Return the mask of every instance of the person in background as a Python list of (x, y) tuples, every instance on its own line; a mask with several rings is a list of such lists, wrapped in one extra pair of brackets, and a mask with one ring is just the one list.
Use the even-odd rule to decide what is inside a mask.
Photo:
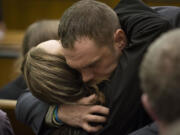
[[(175, 29), (180, 27), (180, 7), (170, 6), (160, 6), (158, 7), (152, 7), (153, 11), (154, 10), (161, 16), (168, 20), (171, 25), (172, 25), (172, 29)], [(131, 134), (132, 135), (157, 135), (158, 133), (158, 128), (156, 123), (154, 123), (149, 125), (148, 125), (144, 127), (143, 128), (138, 130)]]
[(30, 25), (27, 30), (24, 37), (21, 49), (21, 55), (18, 61), (19, 63), (19, 67), (16, 69), (13, 70), (18, 70), (19, 74), (20, 74), (17, 78), (0, 89), (0, 99), (16, 99), (23, 93), (24, 93), (27, 86), (22, 75), (20, 70), (20, 66), (25, 56), (30, 49), (40, 43), (51, 39), (58, 39), (58, 34), (57, 36), (58, 29), (57, 31), (58, 27), (59, 21), (55, 20), (41, 20), (43, 21), (38, 21)]
[(8, 118), (6, 113), (0, 109), (0, 135), (14, 135), (14, 131), (13, 130), (10, 122)]
[[(153, 42), (151, 46), (148, 50), (142, 62), (142, 64), (140, 70), (140, 75), (142, 90), (143, 88), (142, 102), (147, 111), (152, 117), (156, 122), (158, 126), (160, 135), (164, 135), (169, 127), (174, 123), (180, 119), (180, 109), (178, 104), (180, 101), (180, 95), (178, 94), (180, 90), (180, 71), (177, 69), (180, 69), (180, 55), (179, 51), (180, 47), (180, 39), (179, 37), (180, 33), (180, 29), (176, 29), (174, 30), (169, 32), (163, 35), (154, 42)], [(140, 131), (135, 134), (140, 135), (149, 135), (154, 134), (147, 131), (149, 130), (142, 131), (144, 132)]]

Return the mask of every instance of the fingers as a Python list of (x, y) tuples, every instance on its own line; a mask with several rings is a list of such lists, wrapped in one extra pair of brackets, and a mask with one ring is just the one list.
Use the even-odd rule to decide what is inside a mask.
[(99, 123), (103, 123), (107, 121), (105, 120), (107, 120), (105, 116), (93, 115), (90, 114), (86, 116), (86, 121), (91, 122)]
[(87, 97), (84, 97), (77, 102), (79, 104), (90, 105), (91, 103), (91, 105), (96, 103), (97, 99), (97, 95), (95, 94), (93, 94)]
[(83, 129), (88, 132), (96, 132), (103, 128), (103, 126), (101, 125), (96, 126), (92, 126), (87, 123), (84, 123), (82, 126)]
[(91, 107), (89, 111), (89, 113), (97, 113), (105, 115), (109, 115), (109, 108), (99, 105), (95, 105)]

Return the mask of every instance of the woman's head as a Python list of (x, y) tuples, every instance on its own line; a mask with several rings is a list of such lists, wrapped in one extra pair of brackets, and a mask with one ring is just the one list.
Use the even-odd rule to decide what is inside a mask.
[(81, 77), (79, 73), (75, 70), (69, 67), (66, 63), (65, 59), (61, 53), (61, 46), (59, 42), (55, 40), (50, 40), (39, 44), (37, 47), (33, 47), (27, 54), (23, 62), (23, 66), (22, 70), (27, 84), (32, 93), (37, 97), (44, 101), (52, 104), (71, 103), (75, 102), (76, 101), (85, 96), (87, 96), (95, 92), (93, 91), (95, 90), (91, 90), (84, 85), (81, 79)]

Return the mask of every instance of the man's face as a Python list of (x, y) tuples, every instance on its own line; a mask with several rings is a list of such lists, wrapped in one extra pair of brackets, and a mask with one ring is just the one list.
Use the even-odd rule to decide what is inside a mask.
[(82, 38), (78, 40), (77, 40), (74, 45), (74, 48), (72, 49), (63, 48), (62, 50), (65, 57), (68, 65), (73, 68), (77, 70), (81, 73), (83, 81), (86, 83), (91, 83), (89, 84), (98, 83), (103, 80), (108, 78), (116, 67), (117, 66), (118, 58), (117, 52), (113, 48), (113, 46), (111, 50), (108, 46), (102, 47), (98, 47), (93, 40), (91, 40), (87, 38)]

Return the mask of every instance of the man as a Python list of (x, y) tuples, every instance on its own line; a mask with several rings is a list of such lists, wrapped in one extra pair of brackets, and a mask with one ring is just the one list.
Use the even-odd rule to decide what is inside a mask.
[[(179, 92), (180, 88), (179, 82), (180, 74), (179, 70), (178, 70), (180, 67), (179, 62), (180, 64), (180, 55), (179, 51), (180, 47), (180, 38), (179, 40), (180, 29), (179, 29), (172, 31), (165, 34), (152, 44), (144, 58), (141, 68), (140, 72), (141, 84), (144, 92), (142, 96), (142, 101), (144, 105), (144, 106), (149, 113), (156, 122), (159, 128), (160, 134), (163, 135), (171, 124), (177, 121), (180, 117), (180, 110), (178, 104), (177, 104), (180, 100)], [(146, 129), (146, 133), (144, 129), (144, 133), (140, 132), (136, 134), (140, 135), (142, 134), (146, 135), (148, 134), (147, 130)]]
[[(162, 18), (154, 11), (138, 0), (121, 0), (115, 10), (117, 14), (109, 7), (102, 3), (90, 0), (83, 0), (75, 4), (66, 11), (62, 17), (59, 28), (59, 35), (62, 42), (64, 55), (69, 66), (77, 70), (81, 73), (83, 81), (86, 83), (92, 83), (96, 81), (101, 80), (104, 78), (108, 78), (109, 80), (99, 84), (99, 87), (106, 97), (106, 107), (98, 105), (84, 105), (65, 105), (59, 106), (58, 112), (58, 116), (61, 121), (72, 126), (80, 127), (89, 132), (95, 132), (100, 130), (97, 134), (109, 135), (112, 134), (127, 134), (145, 125), (151, 121), (144, 111), (140, 101), (141, 94), (138, 75), (139, 66), (144, 53), (151, 42), (162, 33), (170, 28), (168, 21)], [(48, 132), (46, 127), (43, 122), (46, 112), (38, 113), (29, 109), (32, 107), (36, 109), (48, 107), (35, 100), (28, 92), (20, 98), (17, 105), (16, 112), (17, 117), (31, 126), (37, 134), (45, 134)], [(107, 120), (102, 129), (102, 124), (92, 125), (89, 123), (92, 122), (97, 123), (105, 117), (105, 115), (109, 113)], [(82, 101), (84, 103), (90, 103), (93, 99), (92, 97), (88, 97)], [(32, 102), (32, 105), (28, 106), (25, 103)], [(21, 109), (25, 110), (22, 116)], [(52, 113), (48, 113), (48, 115), (52, 115)]]

